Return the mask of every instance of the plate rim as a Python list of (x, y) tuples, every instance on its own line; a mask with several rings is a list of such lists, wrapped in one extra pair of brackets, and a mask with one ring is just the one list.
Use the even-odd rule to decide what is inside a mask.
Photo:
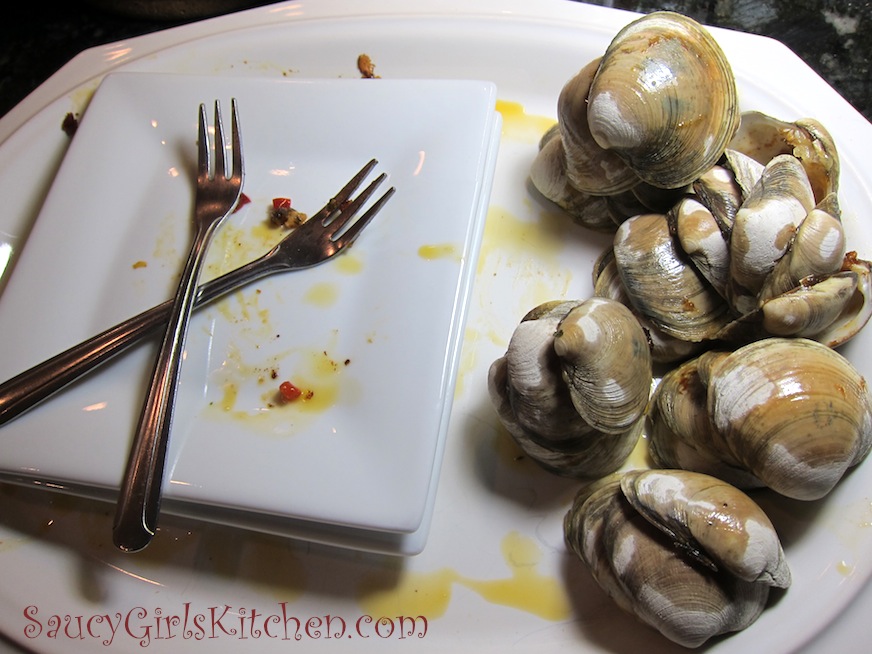
[[(584, 10), (595, 9), (599, 10), (600, 9), (604, 9), (606, 8), (602, 8), (590, 6), (585, 5), (587, 6), (584, 6)], [(3, 124), (4, 123), (0, 122), (0, 133), (2, 133)], [(846, 107), (848, 107), (852, 110), (856, 112), (852, 107), (845, 102)], [(338, 5), (336, 6), (343, 4), (342, 2), (339, 2), (334, 4)], [(818, 632), (816, 632), (809, 638), (813, 638)], [(756, 38), (760, 38), (765, 39), (769, 37), (753, 37)], [(387, 4), (390, 5), (395, 3), (388, 2)], [(294, 3), (289, 3), (288, 5), (289, 7)], [(494, 3), (482, 3), (485, 4), (490, 4), (492, 5)], [(252, 10), (250, 11), (256, 12), (259, 10)], [(145, 37), (140, 37), (146, 39), (149, 37), (147, 36)], [(741, 35), (744, 36), (753, 36), (751, 35)], [(831, 90), (829, 86), (826, 88)], [(799, 59), (795, 57), (795, 55), (793, 55), (797, 60)], [(611, 11), (617, 11), (615, 10), (608, 10)], [(858, 115), (860, 114), (857, 111)], [(794, 53), (790, 53), (791, 55)], [(562, 3), (557, 3), (560, 4)]]

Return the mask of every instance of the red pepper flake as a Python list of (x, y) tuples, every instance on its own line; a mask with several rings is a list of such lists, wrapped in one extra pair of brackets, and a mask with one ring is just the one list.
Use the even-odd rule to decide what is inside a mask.
[(277, 226), (289, 228), (297, 227), (304, 223), (307, 219), (307, 215), (292, 208), (292, 202), (290, 198), (282, 197), (278, 197), (272, 199), (272, 207), (269, 213), (271, 222)]
[(279, 391), (282, 397), (285, 401), (292, 401), (298, 399), (302, 394), (301, 390), (289, 381), (283, 381), (279, 387)]
[(244, 193), (241, 193), (238, 201), (233, 211), (233, 214), (237, 212), (244, 206), (251, 202), (251, 198)]
[(291, 210), (291, 202), (290, 198), (279, 197), (272, 200), (272, 209), (270, 212), (270, 218), (274, 225), (285, 226), (288, 220)]

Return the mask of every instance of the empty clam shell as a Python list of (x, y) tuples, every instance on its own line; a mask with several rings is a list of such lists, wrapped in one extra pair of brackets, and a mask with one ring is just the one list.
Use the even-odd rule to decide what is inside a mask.
[(721, 227), (721, 223), (707, 206), (694, 197), (688, 196), (679, 201), (668, 214), (671, 228), (678, 240), (680, 247), (689, 257), (697, 269), (720, 296), (726, 297), (730, 271), (729, 243)]
[(762, 482), (738, 464), (720, 440), (709, 419), (707, 405), (707, 388), (700, 374), (700, 364), (710, 359), (710, 355), (703, 358), (693, 358), (668, 371), (663, 377), (652, 395), (647, 421), (648, 444), (653, 464), (658, 468), (681, 469), (709, 474), (725, 481), (742, 490), (763, 487)]
[(817, 120), (809, 118), (800, 119), (794, 122), (784, 121), (758, 111), (751, 111), (742, 113), (739, 128), (728, 148), (742, 152), (764, 164), (780, 154), (791, 154), (801, 161), (807, 173), (818, 202), (828, 195), (838, 192), (840, 168), (839, 156), (833, 139), (826, 128)]
[(598, 231), (613, 232), (616, 225), (611, 216), (605, 197), (586, 193), (572, 186), (567, 175), (567, 165), (563, 142), (560, 136), (558, 126), (556, 125), (547, 132), (540, 141), (540, 150), (531, 167), (530, 180), (533, 185), (542, 195), (565, 211), (576, 223), (590, 229)]
[(618, 153), (642, 180), (658, 187), (677, 188), (688, 185), (717, 162), (738, 127), (739, 113), (736, 87), (731, 68), (723, 52), (710, 33), (694, 20), (672, 12), (654, 12), (631, 23), (616, 35), (604, 54), (588, 95), (587, 117), (591, 135), (601, 147)]
[(595, 195), (611, 195), (630, 189), (639, 181), (637, 176), (615, 152), (606, 150), (599, 146), (591, 135), (588, 123), (588, 95), (591, 83), (602, 61), (598, 58), (589, 63), (565, 84), (558, 99), (558, 122), (562, 139), (568, 180), (576, 189)]
[[(537, 307), (526, 315), (513, 332), (505, 355), (492, 365), (491, 394), (494, 399), (504, 398), (505, 406), (504, 418), (526, 432), (534, 433), (543, 440), (552, 441), (572, 439), (591, 430), (589, 425), (578, 415), (572, 404), (568, 389), (563, 381), (559, 361), (553, 350), (553, 335), (562, 318), (577, 302), (549, 302)], [(506, 369), (497, 371), (494, 366)]]
[(836, 196), (831, 194), (808, 213), (799, 226), (786, 254), (778, 260), (772, 270), (766, 278), (758, 295), (759, 303), (796, 288), (803, 278), (830, 274), (840, 269), (846, 252), (846, 238), (842, 224)]
[(593, 271), (594, 296), (607, 298), (620, 302), (629, 308), (634, 314), (646, 335), (651, 351), (652, 363), (671, 363), (682, 361), (699, 352), (701, 348), (701, 344), (680, 339), (665, 333), (644, 316), (634, 310), (621, 280), (614, 257), (614, 249), (608, 248), (598, 259)]

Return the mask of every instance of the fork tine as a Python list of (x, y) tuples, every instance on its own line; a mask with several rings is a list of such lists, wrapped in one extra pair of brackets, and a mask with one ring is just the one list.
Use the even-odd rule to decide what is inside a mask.
[(382, 173), (375, 179), (357, 196), (349, 202), (343, 204), (337, 215), (325, 223), (324, 233), (326, 236), (331, 237), (339, 232), (354, 216), (382, 182), (387, 178), (386, 174)]
[(236, 99), (232, 97), (231, 102), (231, 119), (232, 123), (231, 130), (232, 162), (233, 169), (232, 172), (232, 177), (241, 179), (243, 175), (243, 161), (241, 140), (239, 126), (238, 109)]
[(382, 207), (395, 192), (395, 188), (391, 187), (356, 221), (343, 233), (333, 240), (340, 249), (349, 246), (355, 241), (362, 231), (381, 209)]
[(315, 221), (322, 221), (329, 217), (339, 209), (347, 201), (350, 196), (360, 185), (370, 172), (378, 163), (376, 159), (371, 159), (341, 190), (326, 203), (324, 207), (311, 217), (307, 223), (315, 224)]
[(210, 154), (209, 141), (207, 119), (205, 104), (201, 104), (199, 113), (198, 136), (198, 181), (208, 180), (209, 175)]
[(214, 142), (215, 160), (212, 169), (212, 176), (216, 178), (219, 174), (228, 177), (225, 162), (225, 148), (223, 124), (221, 115), (219, 102), (216, 99), (214, 109)]

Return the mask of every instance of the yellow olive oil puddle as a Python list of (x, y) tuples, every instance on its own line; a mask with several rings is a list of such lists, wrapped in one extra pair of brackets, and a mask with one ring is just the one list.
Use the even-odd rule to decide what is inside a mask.
[(99, 84), (99, 80), (86, 83), (71, 91), (68, 96), (73, 106), (78, 108), (74, 112), (77, 118), (80, 118), (90, 102), (96, 89)]
[(268, 337), (272, 331), (269, 310), (260, 306), (261, 290), (256, 288), (252, 290), (240, 290), (214, 303), (213, 308), (219, 312), (228, 323), (244, 325), (246, 331), (250, 333), (256, 331), (256, 338), (261, 341)]
[(503, 122), (502, 127), (502, 137), (526, 143), (538, 143), (544, 133), (554, 125), (557, 121), (553, 118), (528, 114), (525, 109), (520, 103), (502, 100), (498, 100), (496, 104), (496, 110), (501, 114)]
[(350, 360), (338, 361), (326, 352), (306, 352), (301, 366), (297, 366), (294, 371), (290, 371), (284, 376), (280, 375), (279, 384), (286, 379), (302, 391), (301, 397), (291, 401), (282, 400), (279, 396), (276, 407), (280, 409), (285, 408), (290, 411), (306, 413), (321, 413), (335, 405), (341, 393), (340, 376), (346, 366), (351, 365)]
[(843, 559), (834, 565), (835, 570), (844, 575), (853, 573), (854, 565), (847, 562), (863, 559), (865, 545), (868, 541), (869, 534), (868, 530), (872, 523), (872, 501), (867, 497), (849, 503), (840, 505), (825, 513), (822, 523), (831, 534), (836, 537), (844, 550)]
[(315, 306), (322, 307), (328, 307), (334, 305), (339, 297), (339, 290), (336, 284), (328, 282), (320, 282), (312, 285), (307, 291), (304, 296), (304, 301)]
[[(213, 377), (212, 399), (204, 414), (215, 419), (230, 419), (270, 435), (290, 435), (306, 427), (318, 416), (332, 408), (341, 400), (347, 404), (360, 400), (361, 384), (351, 376), (342, 374), (352, 362), (345, 357), (334, 356), (336, 342), (334, 337), (324, 349), (308, 351), (294, 347), (275, 353), (275, 346), (282, 333), (281, 325), (274, 324), (269, 309), (263, 306), (261, 289), (252, 285), (216, 302), (209, 308), (237, 329), (239, 338), (252, 346), (244, 348), (231, 347), (216, 356), (223, 356)], [(246, 226), (226, 225), (216, 234), (203, 275), (205, 281), (245, 264), (267, 252), (290, 231), (272, 225), (267, 219)], [(301, 297), (306, 304), (317, 307), (330, 307), (340, 300), (340, 285), (332, 282), (320, 282), (311, 285)], [(346, 275), (359, 274), (364, 268), (363, 259), (348, 250), (329, 263), (336, 271)], [(281, 395), (279, 388), (282, 381), (288, 381), (303, 392), (300, 397), (289, 401)], [(252, 348), (256, 362), (245, 359), (252, 358)]]
[(513, 531), (504, 538), (501, 546), (503, 557), (511, 572), (511, 576), (502, 579), (482, 580), (467, 577), (449, 568), (423, 573), (404, 573), (396, 585), (388, 589), (380, 587), (378, 579), (374, 578), (364, 582), (361, 588), (360, 603), (371, 615), (422, 615), (430, 619), (441, 617), (449, 607), (453, 586), (458, 585), (473, 591), (488, 602), (521, 610), (548, 620), (557, 621), (567, 619), (571, 612), (570, 604), (562, 584), (557, 579), (543, 575), (537, 570), (542, 558), (541, 551), (535, 541)]
[(461, 352), (454, 392), (455, 398), (459, 397), (463, 392), (465, 388), (465, 379), (467, 375), (475, 370), (478, 359), (477, 355), (478, 349), (475, 345), (479, 338), (479, 331), (468, 326), (465, 330), (463, 342), (461, 346)]
[(538, 221), (526, 221), (519, 218), (507, 209), (497, 206), (491, 206), (488, 211), (482, 248), (484, 253), (479, 263), (479, 273), (486, 260), (497, 257), (510, 267), (524, 266), (532, 270), (542, 270), (542, 263), (555, 266), (559, 254), (564, 250), (566, 241), (565, 236), (568, 225), (564, 225), (563, 217), (544, 212)]
[(181, 255), (176, 244), (175, 232), (178, 216), (174, 215), (168, 215), (161, 219), (157, 238), (152, 251), (152, 258), (164, 266), (177, 265)]
[(460, 261), (462, 257), (456, 244), (451, 243), (439, 244), (425, 245), (419, 246), (418, 254), (421, 258), (426, 260), (449, 259)]
[(637, 469), (647, 469), (655, 467), (651, 459), (647, 437), (643, 434), (639, 439), (635, 447), (621, 468), (626, 470)]
[[(513, 294), (519, 304), (517, 312), (522, 315), (542, 302), (566, 297), (572, 280), (572, 270), (560, 263), (559, 256), (566, 247), (566, 232), (568, 227), (559, 216), (543, 213), (538, 221), (529, 222), (522, 220), (504, 208), (492, 205), (488, 212), (480, 258), (478, 262), (477, 273), (482, 283), (487, 283), (489, 277), (498, 283), (505, 275), (519, 281), (513, 286)], [(485, 298), (491, 297), (488, 292), (478, 294)], [(507, 312), (501, 311), (503, 318)]]
[(847, 577), (851, 576), (854, 572), (854, 566), (843, 560), (837, 563), (836, 568), (837, 572), (843, 576)]
[(363, 260), (356, 255), (353, 247), (346, 249), (331, 262), (338, 272), (349, 275), (354, 274), (358, 274), (362, 272), (364, 268)]
[[(220, 397), (208, 405), (205, 414), (217, 419), (229, 419), (242, 423), (247, 428), (254, 428), (271, 435), (291, 435), (306, 427), (312, 420), (333, 408), (341, 400), (346, 406), (358, 402), (362, 394), (359, 382), (345, 373), (353, 364), (352, 359), (335, 356), (326, 350), (294, 350), (281, 353), (259, 365), (246, 364), (238, 351), (232, 352), (225, 361), (224, 381), (220, 385)], [(284, 399), (279, 389), (283, 381), (288, 381), (301, 391), (300, 397), (290, 400)]]

